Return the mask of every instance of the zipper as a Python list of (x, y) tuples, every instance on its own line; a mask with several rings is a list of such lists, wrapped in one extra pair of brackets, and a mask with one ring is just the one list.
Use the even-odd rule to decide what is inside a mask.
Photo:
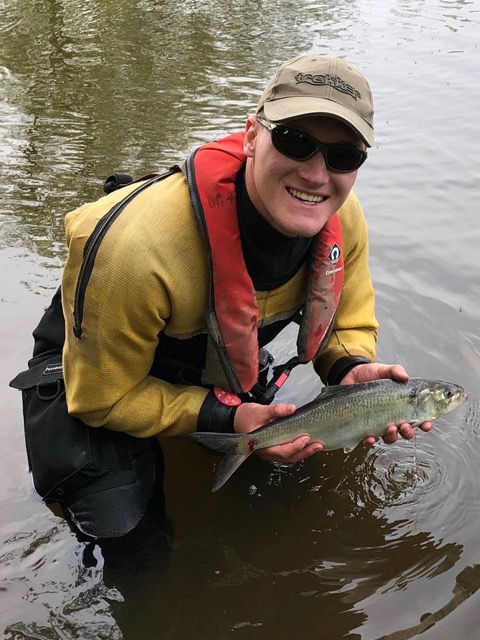
[(93, 268), (96, 256), (100, 245), (109, 228), (129, 203), (140, 193), (150, 186), (175, 172), (173, 169), (160, 175), (156, 176), (140, 186), (118, 203), (112, 207), (106, 215), (100, 219), (85, 245), (82, 263), (76, 285), (74, 300), (74, 321), (73, 332), (76, 338), (80, 339), (83, 331), (82, 326), (85, 294)]
[(185, 164), (185, 173), (194, 212), (197, 222), (208, 241), (208, 233), (205, 221), (202, 212), (202, 207), (194, 179), (194, 175), (195, 173), (193, 161), (197, 152), (195, 150), (187, 160)]

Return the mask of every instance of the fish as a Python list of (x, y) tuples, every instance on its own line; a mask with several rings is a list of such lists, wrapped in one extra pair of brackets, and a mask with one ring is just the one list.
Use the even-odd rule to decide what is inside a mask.
[(212, 492), (220, 489), (245, 460), (256, 450), (293, 441), (299, 436), (308, 434), (312, 441), (322, 442), (326, 451), (342, 449), (347, 453), (352, 451), (365, 437), (372, 436), (379, 438), (385, 434), (388, 426), (408, 423), (414, 427), (426, 421), (432, 421), (460, 407), (468, 397), (462, 386), (441, 380), (418, 378), (411, 378), (407, 381), (383, 379), (361, 383), (325, 387), (315, 399), (299, 408), (292, 415), (277, 419), (248, 433), (229, 433), (197, 432), (190, 434), (190, 438), (209, 448), (226, 453), (217, 465)]

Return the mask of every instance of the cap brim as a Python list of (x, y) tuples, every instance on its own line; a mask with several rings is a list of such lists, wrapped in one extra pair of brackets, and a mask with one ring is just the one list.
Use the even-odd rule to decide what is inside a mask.
[(265, 117), (272, 122), (277, 123), (285, 122), (290, 120), (308, 116), (326, 116), (336, 118), (343, 122), (357, 133), (369, 148), (374, 144), (374, 133), (373, 129), (363, 118), (353, 111), (331, 100), (318, 98), (302, 97), (289, 97), (266, 102), (262, 105)]

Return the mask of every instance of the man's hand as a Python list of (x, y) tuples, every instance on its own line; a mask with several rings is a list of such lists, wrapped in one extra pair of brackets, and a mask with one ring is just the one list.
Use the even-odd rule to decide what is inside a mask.
[[(236, 411), (234, 423), (234, 431), (240, 433), (248, 433), (261, 426), (263, 426), (275, 419), (292, 415), (295, 411), (297, 407), (293, 404), (288, 404), (280, 403), (267, 406), (255, 403), (244, 403), (239, 405)], [(285, 444), (278, 445), (255, 451), (262, 459), (279, 462), (290, 463), (298, 462), (311, 456), (323, 449), (323, 444), (318, 442), (310, 442), (310, 436), (307, 434), (298, 436), (293, 442)]]
[[(364, 363), (356, 366), (344, 377), (340, 384), (352, 384), (387, 378), (400, 381), (407, 381), (409, 376), (404, 367), (398, 364), (389, 365), (378, 363)], [(397, 441), (399, 433), (406, 440), (413, 438), (415, 434), (414, 428), (409, 423), (404, 423), (398, 427), (394, 425), (390, 425), (383, 437), (385, 444), (391, 444)], [(367, 448), (372, 447), (376, 441), (375, 437), (371, 436), (366, 438), (362, 441), (362, 445)], [(433, 426), (431, 422), (424, 422), (418, 427), (427, 433)]]

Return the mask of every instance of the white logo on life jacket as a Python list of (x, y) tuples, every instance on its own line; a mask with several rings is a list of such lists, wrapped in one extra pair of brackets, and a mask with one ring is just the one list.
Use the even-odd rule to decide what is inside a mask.
[(325, 275), (331, 275), (338, 272), (342, 270), (342, 267), (338, 267), (331, 270), (327, 270), (325, 273), (327, 274)]
[(336, 244), (338, 243), (334, 243), (332, 246), (328, 256), (329, 261), (331, 262), (334, 267), (339, 260), (341, 256), (341, 252), (340, 247)]

